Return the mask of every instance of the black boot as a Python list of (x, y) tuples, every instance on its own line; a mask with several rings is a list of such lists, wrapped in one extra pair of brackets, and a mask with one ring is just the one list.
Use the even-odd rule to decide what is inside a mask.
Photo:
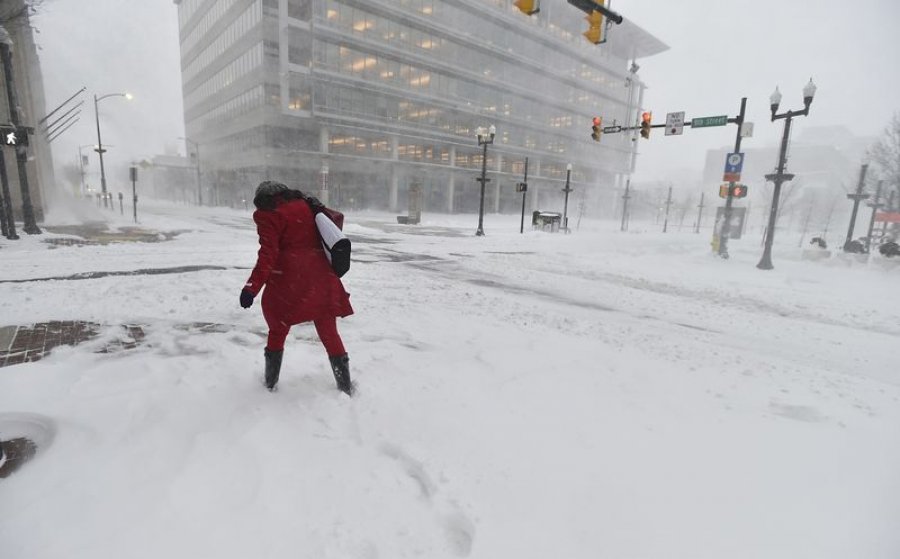
[(338, 389), (350, 396), (354, 394), (355, 388), (351, 381), (349, 366), (349, 358), (346, 353), (339, 356), (330, 356), (329, 359)]
[(276, 385), (279, 379), (280, 370), (282, 362), (283, 350), (273, 351), (265, 348), (265, 385), (270, 391), (274, 391)]

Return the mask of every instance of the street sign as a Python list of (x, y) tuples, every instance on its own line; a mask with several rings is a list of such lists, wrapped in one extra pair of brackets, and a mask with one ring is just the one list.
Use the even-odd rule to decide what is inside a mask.
[(743, 138), (748, 138), (753, 136), (754, 124), (753, 122), (744, 122), (741, 126), (741, 131), (740, 136)]
[(725, 171), (724, 169), (723, 180), (729, 182), (736, 182), (740, 180), (741, 173), (744, 155), (743, 153), (729, 153), (726, 158)]
[(665, 135), (680, 135), (683, 133), (684, 119), (685, 112), (668, 113), (666, 119), (666, 124)]
[(700, 117), (692, 119), (691, 124), (693, 128), (705, 127), (722, 126), (726, 125), (728, 119), (727, 115), (719, 115), (721, 116)]
[(611, 133), (617, 133), (622, 131), (622, 127), (620, 126), (608, 126), (610, 127), (605, 127), (601, 130), (604, 134)]
[[(730, 218), (728, 226), (728, 239), (740, 239), (743, 231), (746, 214), (746, 207), (732, 207), (730, 210)], [(719, 234), (722, 228), (724, 217), (725, 207), (717, 207), (714, 230)]]

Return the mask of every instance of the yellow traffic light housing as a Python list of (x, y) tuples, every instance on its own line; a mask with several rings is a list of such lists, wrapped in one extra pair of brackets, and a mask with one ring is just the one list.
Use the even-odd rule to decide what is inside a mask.
[(600, 141), (602, 130), (602, 117), (594, 117), (592, 121), (592, 134), (591, 136), (594, 141)]
[[(583, 34), (591, 43), (596, 44), (602, 43), (604, 39), (603, 35), (604, 17), (600, 11), (594, 10), (584, 18), (589, 24), (589, 29)], [(603, 4), (602, 0), (598, 4)]]
[(719, 192), (719, 197), (722, 198), (727, 198), (729, 189), (729, 185), (727, 184), (722, 184), (724, 185), (720, 185)]
[(640, 127), (640, 133), (641, 137), (645, 139), (649, 139), (652, 123), (652, 112), (642, 112), (642, 121)]
[(514, 4), (520, 11), (530, 16), (540, 11), (540, 0), (517, 0)]

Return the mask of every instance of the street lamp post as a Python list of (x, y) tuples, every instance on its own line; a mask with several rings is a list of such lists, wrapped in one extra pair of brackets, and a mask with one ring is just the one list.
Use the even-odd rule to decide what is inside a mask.
[(202, 190), (201, 173), (200, 162), (199, 143), (186, 137), (179, 137), (179, 139), (183, 139), (186, 143), (193, 145), (196, 158), (196, 165), (197, 185), (198, 205), (202, 207)]
[(790, 128), (793, 117), (808, 115), (810, 106), (816, 91), (816, 87), (811, 78), (808, 83), (803, 89), (803, 95), (804, 109), (799, 111), (790, 111), (780, 114), (776, 114), (782, 98), (781, 93), (777, 87), (770, 97), (771, 121), (784, 119), (785, 123), (781, 143), (777, 168), (775, 173), (765, 175), (766, 179), (774, 182), (774, 189), (766, 233), (763, 256), (757, 265), (757, 269), (770, 270), (774, 268), (771, 258), (771, 254), (775, 231), (775, 227), (782, 184), (792, 179), (795, 175), (785, 172), (787, 146), (790, 135)]
[(492, 124), (489, 128), (479, 127), (476, 130), (478, 145), (483, 147), (482, 170), (481, 177), (477, 180), (481, 183), (478, 226), (476, 232), (476, 236), (484, 236), (483, 224), (485, 185), (490, 180), (486, 178), (487, 146), (493, 142), (496, 132), (496, 127)]
[(106, 98), (120, 96), (130, 100), (133, 97), (127, 93), (113, 93), (103, 95), (99, 97), (94, 93), (95, 115), (98, 143), (95, 150), (99, 155), (101, 178), (101, 190), (105, 209), (109, 207), (109, 203), (107, 191), (103, 154), (107, 150), (103, 150), (100, 127), (98, 105), (100, 101)]
[(565, 187), (562, 191), (565, 193), (564, 200), (563, 225), (565, 233), (569, 233), (569, 229), (567, 223), (567, 209), (569, 193), (573, 190), (570, 187), (570, 180), (572, 168), (571, 162), (566, 167), (566, 182)]

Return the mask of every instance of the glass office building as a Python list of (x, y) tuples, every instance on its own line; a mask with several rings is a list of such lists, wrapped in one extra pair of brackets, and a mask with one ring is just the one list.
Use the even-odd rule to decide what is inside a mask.
[(496, 126), (496, 136), (487, 153), (488, 184), (485, 208), (491, 212), (521, 207), (521, 195), (515, 193), (515, 183), (522, 180), (527, 157), (529, 192), (533, 208), (546, 196), (558, 197), (570, 163), (574, 185), (592, 191), (612, 188), (631, 170), (634, 145), (629, 134), (609, 135), (597, 143), (590, 138), (592, 117), (603, 116), (605, 125), (635, 123), (643, 85), (633, 71), (632, 61), (667, 49), (660, 41), (628, 21), (611, 29), (607, 43), (593, 46), (580, 35), (586, 28), (583, 13), (565, 2), (545, 2), (540, 13), (528, 18), (505, 0), (178, 0), (186, 134), (200, 145), (206, 188), (216, 185), (220, 204), (241, 203), (260, 180), (273, 179), (317, 193), (339, 207), (401, 208), (411, 185), (423, 191), (425, 211), (477, 211), (482, 154), (474, 132), (479, 126)]

